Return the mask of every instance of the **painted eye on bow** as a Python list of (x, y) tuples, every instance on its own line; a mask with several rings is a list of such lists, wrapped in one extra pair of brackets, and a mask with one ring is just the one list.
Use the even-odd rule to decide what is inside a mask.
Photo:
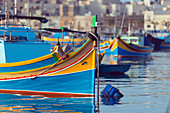
[(88, 63), (86, 62), (85, 62), (81, 65), (86, 65)]

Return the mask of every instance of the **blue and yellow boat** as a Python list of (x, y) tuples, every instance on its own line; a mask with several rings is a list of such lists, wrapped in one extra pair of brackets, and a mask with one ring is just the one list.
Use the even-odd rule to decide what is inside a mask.
[[(68, 97), (94, 97), (95, 81), (96, 58), (96, 41), (95, 39), (97, 38), (93, 33), (89, 32), (86, 36), (89, 38), (79, 49), (63, 58), (64, 57), (57, 53), (53, 54), (46, 55), (41, 57), (29, 60), (19, 62), (9, 63), (4, 63), (0, 64), (0, 91), (1, 93), (10, 94), (33, 95), (47, 96)], [(54, 62), (53, 56), (54, 56), (55, 60)]]
[[(49, 54), (50, 54), (50, 50), (51, 46), (49, 43), (46, 43), (41, 40), (41, 36), (40, 33), (37, 32), (37, 30), (33, 29), (30, 27), (23, 26), (11, 24), (7, 24), (6, 26), (2, 25), (0, 28), (0, 54), (1, 52), (0, 59), (0, 63), (7, 63), (18, 62), (32, 59)], [(44, 22), (44, 23), (48, 21), (47, 19), (40, 17), (29, 17), (25, 16), (9, 15), (10, 20), (11, 19), (15, 18), (20, 19), (35, 19), (41, 21), (39, 22)], [(0, 15), (0, 17), (5, 19), (5, 17), (4, 15)], [(35, 54), (32, 54), (33, 53)]]
[(160, 46), (159, 45), (159, 50), (170, 49), (170, 42), (162, 42)]
[(65, 39), (59, 38), (54, 38), (43, 36), (41, 36), (41, 40), (42, 40), (51, 44), (52, 45), (56, 45), (57, 42), (60, 42), (62, 45), (63, 46), (69, 45), (71, 47), (78, 47), (82, 46), (87, 39), (79, 38), (74, 38), (76, 39), (72, 38)]
[(153, 50), (153, 46), (148, 44), (149, 45), (144, 44), (147, 46), (142, 46), (130, 43), (126, 43), (124, 40), (119, 37), (120, 38), (114, 38), (112, 42), (109, 43), (111, 44), (101, 47), (100, 46), (100, 50), (102, 53), (105, 49), (106, 53), (114, 55), (116, 57), (132, 57), (145, 56), (150, 55)]
[[(44, 30), (53, 32), (53, 34), (49, 34), (45, 36), (43, 36), (45, 35), (41, 36), (41, 40), (44, 40), (42, 41), (47, 42), (51, 44), (52, 45), (56, 45), (56, 43), (60, 42), (62, 47), (68, 45), (71, 47), (78, 47), (82, 46), (87, 39), (81, 36), (86, 33), (86, 32), (71, 30), (67, 28), (58, 29), (44, 28), (42, 29)], [(73, 35), (68, 34), (70, 33)]]
[(147, 34), (147, 36), (146, 36), (149, 40), (149, 41), (155, 45), (154, 50), (155, 51), (163, 50), (168, 49), (170, 49), (170, 41), (169, 40), (170, 36), (168, 35), (169, 36), (165, 36), (159, 35), (161, 36), (156, 36), (151, 34)]

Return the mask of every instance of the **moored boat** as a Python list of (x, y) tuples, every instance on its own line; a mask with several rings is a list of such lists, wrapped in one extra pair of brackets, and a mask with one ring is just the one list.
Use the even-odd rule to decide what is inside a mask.
[(146, 34), (148, 35), (146, 36), (151, 43), (154, 44), (154, 51), (155, 51), (159, 50), (159, 46), (166, 40), (164, 39), (154, 37), (150, 34)]
[(160, 37), (155, 37), (150, 34), (148, 34), (147, 37), (150, 41), (152, 43), (155, 45), (154, 50), (154, 51), (165, 50), (170, 49), (169, 35), (165, 37), (162, 37), (158, 36)]
[(159, 50), (170, 49), (170, 42), (162, 42), (160, 46), (159, 45)]
[(0, 64), (0, 91), (1, 93), (12, 94), (35, 95), (52, 95), (60, 97), (94, 97), (95, 78), (96, 60), (96, 44), (97, 44), (95, 39), (97, 38), (93, 33), (89, 32), (86, 36), (91, 39), (89, 39), (77, 50), (73, 53), (69, 54), (67, 58), (62, 56), (58, 57), (59, 54), (55, 54), (58, 59), (55, 63), (52, 60), (52, 54), (45, 56), (39, 58), (26, 61), (11, 63), (4, 63)]
[(42, 36), (41, 39), (42, 40), (51, 44), (52, 45), (56, 45), (57, 41), (58, 42), (62, 43), (62, 47), (63, 46), (69, 45), (71, 47), (79, 47), (83, 45), (86, 40), (87, 39), (77, 38), (73, 39), (73, 38), (66, 39), (58, 38), (52, 38), (44, 36)]
[[(0, 28), (0, 52), (1, 54), (0, 59), (0, 63), (5, 63), (18, 62), (32, 59), (43, 56), (49, 54), (50, 54), (50, 50), (51, 46), (49, 43), (46, 43), (41, 40), (41, 35), (36, 30), (31, 28), (31, 27), (22, 26), (18, 26), (11, 24), (14, 26), (12, 26), (9, 24), (6, 25)], [(10, 20), (11, 19), (15, 18), (22, 19), (35, 19), (40, 21), (41, 22), (47, 22), (48, 20), (42, 17), (22, 16), (13, 15), (9, 15)], [(5, 19), (4, 16), (5, 15), (0, 15), (0, 17)], [(32, 54), (33, 53), (35, 54)]]
[(100, 50), (102, 51), (106, 50), (106, 54), (109, 53), (115, 56), (116, 57), (132, 57), (143, 56), (150, 55), (153, 50), (153, 46), (152, 45), (150, 46), (149, 44), (145, 46), (141, 46), (130, 43), (127, 43), (124, 41), (119, 37), (118, 38), (114, 38), (113, 40), (108, 47), (101, 47)]
[[(42, 29), (48, 31), (50, 31), (54, 33), (52, 34), (49, 35), (49, 34), (45, 36), (41, 36), (41, 40), (44, 40), (42, 41), (47, 42), (51, 44), (51, 45), (55, 45), (56, 43), (60, 42), (62, 47), (68, 45), (71, 47), (79, 47), (83, 45), (83, 43), (88, 39), (85, 39), (81, 36), (86, 33), (86, 32), (71, 30), (67, 28), (58, 29), (44, 28)], [(70, 32), (73, 35), (69, 35)]]

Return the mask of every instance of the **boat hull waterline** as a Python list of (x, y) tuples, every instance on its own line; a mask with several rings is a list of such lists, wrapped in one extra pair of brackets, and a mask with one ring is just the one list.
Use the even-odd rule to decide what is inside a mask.
[(140, 46), (129, 43), (131, 44), (129, 44), (125, 42), (121, 39), (116, 38), (111, 42), (110, 46), (102, 47), (100, 49), (101, 52), (105, 50), (106, 52), (106, 54), (111, 54), (115, 56), (116, 57), (137, 57), (150, 55), (153, 50), (153, 47), (149, 46)]
[[(31, 60), (30, 61), (29, 59), (30, 63), (26, 61), (13, 63), (8, 63), (0, 64), (0, 92), (2, 93), (21, 94), (26, 95), (32, 93), (33, 95), (37, 94), (38, 95), (43, 95), (47, 94), (47, 96), (52, 95), (52, 96), (67, 97), (94, 97), (95, 78), (96, 60), (96, 43), (93, 39), (89, 39), (76, 51), (72, 54), (71, 53), (70, 57), (65, 60), (55, 63), (51, 62), (46, 65), (38, 67), (38, 66), (34, 64), (38, 64), (38, 62), (42, 62), (44, 60), (51, 60), (51, 55), (46, 58), (41, 58), (36, 61), (35, 59)], [(91, 33), (91, 37), (92, 37), (96, 36)], [(21, 67), (29, 67), (27, 68), (23, 68)], [(2, 69), (6, 69), (5, 71)]]

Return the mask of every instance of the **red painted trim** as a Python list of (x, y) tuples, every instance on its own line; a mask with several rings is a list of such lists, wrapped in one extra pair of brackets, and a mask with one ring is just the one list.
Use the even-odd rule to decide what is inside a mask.
[(28, 76), (24, 76), (20, 77), (8, 78), (0, 79), (1, 80), (10, 80), (17, 79), (21, 79), (26, 78), (35, 77), (37, 75), (32, 75)]
[(133, 51), (143, 53), (148, 53), (152, 52), (152, 50), (149, 46), (145, 48), (150, 48), (148, 49), (138, 49), (131, 46), (125, 42), (121, 39), (118, 39), (118, 41), (124, 45), (126, 47), (132, 50)]
[[(94, 49), (94, 47), (92, 47), (88, 52), (79, 59), (76, 61), (62, 68), (52, 71), (40, 74), (41, 75), (52, 73), (56, 71), (58, 71), (68, 67), (74, 64), (82, 59), (84, 58), (82, 57), (85, 57), (90, 51)], [(34, 77), (38, 75), (30, 75), (30, 76), (16, 77), (12, 78), (8, 78), (0, 79), (1, 80), (11, 80), (20, 79)]]
[(94, 49), (94, 47), (92, 47), (88, 52), (79, 59), (76, 61), (62, 68), (52, 71), (40, 74), (41, 75), (52, 73), (63, 69), (68, 67), (74, 64), (84, 58), (90, 51)]
[(32, 91), (28, 91), (14, 90), (6, 90), (0, 89), (0, 93), (3, 94), (17, 94), (22, 95), (37, 96), (42, 97), (57, 98), (63, 98), (61, 97), (65, 98), (64, 97), (72, 98), (76, 98), (80, 97), (85, 98), (94, 97), (94, 94), (80, 94), (76, 93), (78, 94), (74, 93), (65, 93), (51, 92), (44, 92)]

